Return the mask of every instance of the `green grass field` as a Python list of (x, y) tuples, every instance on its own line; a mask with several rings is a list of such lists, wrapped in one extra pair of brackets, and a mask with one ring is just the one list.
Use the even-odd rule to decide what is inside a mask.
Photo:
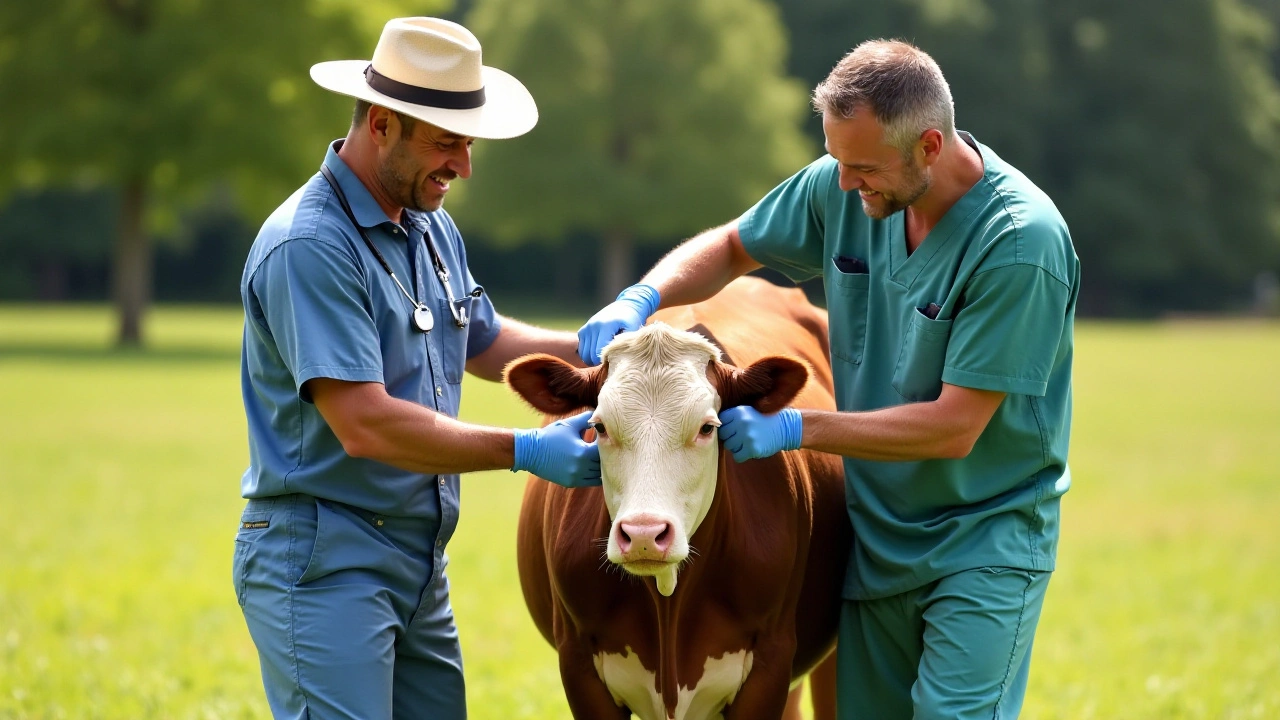
[[(0, 718), (266, 718), (255, 656), (229, 581), (233, 540), (240, 508), (238, 481), (247, 459), (238, 381), (239, 312), (221, 309), (163, 308), (150, 317), (151, 348), (144, 352), (111, 352), (112, 321), (105, 308), (0, 306)], [(1078, 328), (1071, 492), (1065, 498), (1062, 548), (1037, 639), (1025, 719), (1280, 718), (1280, 371), (1280, 325), (1247, 323), (1081, 324)], [(453, 597), (466, 657), (471, 715), (477, 719), (567, 718), (553, 651), (536, 634), (524, 608), (514, 567), (514, 527), (523, 481), (509, 472), (467, 476), (460, 529), (450, 547)], [(468, 380), (462, 415), (477, 422), (529, 426), (537, 420), (502, 387)]]

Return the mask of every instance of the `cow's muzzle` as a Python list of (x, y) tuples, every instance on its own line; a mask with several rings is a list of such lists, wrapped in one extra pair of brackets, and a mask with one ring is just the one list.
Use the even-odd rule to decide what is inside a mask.
[(614, 527), (614, 538), (623, 564), (646, 561), (667, 561), (674, 536), (671, 523), (655, 516), (643, 514), (619, 520)]

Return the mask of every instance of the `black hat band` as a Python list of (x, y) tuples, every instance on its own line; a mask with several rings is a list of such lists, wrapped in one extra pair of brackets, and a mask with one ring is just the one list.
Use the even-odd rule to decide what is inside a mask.
[(485, 104), (485, 91), (483, 87), (473, 91), (447, 91), (421, 87), (400, 82), (380, 74), (369, 64), (364, 73), (367, 84), (374, 90), (391, 98), (412, 104), (447, 109), (461, 110), (478, 108)]

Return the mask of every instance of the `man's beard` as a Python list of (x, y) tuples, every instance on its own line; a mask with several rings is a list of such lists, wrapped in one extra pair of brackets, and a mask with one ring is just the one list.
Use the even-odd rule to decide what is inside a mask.
[(414, 211), (430, 211), (437, 208), (428, 207), (430, 203), (422, 196), (415, 175), (420, 168), (402, 145), (398, 144), (382, 164), (378, 166), (376, 173), (380, 183), (393, 201), (403, 208)]
[(907, 170), (902, 182), (902, 187), (891, 192), (880, 192), (881, 203), (872, 206), (864, 197), (862, 205), (864, 212), (870, 219), (881, 220), (887, 218), (898, 212), (907, 208), (928, 191), (931, 185), (931, 179), (924, 171), (916, 166), (912, 160), (908, 159), (905, 165)]

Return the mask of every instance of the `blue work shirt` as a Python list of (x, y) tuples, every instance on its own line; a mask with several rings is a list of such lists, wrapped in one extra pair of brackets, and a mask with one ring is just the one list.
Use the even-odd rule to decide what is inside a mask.
[[(341, 139), (331, 145), (323, 163), (336, 177), (358, 222), (408, 291), (431, 308), (435, 322), (429, 334), (417, 330), (411, 322), (413, 307), (375, 257), (345, 213), (329, 183), (318, 172), (267, 219), (251, 248), (241, 283), (245, 320), (242, 356), (242, 390), (249, 431), (250, 464), (242, 478), (242, 495), (247, 499), (301, 493), (351, 506), (372, 515), (426, 520), (436, 538), (437, 557), (458, 523), (459, 480), (457, 475), (424, 475), (347, 454), (302, 387), (317, 376), (347, 381), (383, 383), (390, 395), (456, 418), (466, 360), (489, 347), (499, 332), (498, 319), (487, 295), (471, 296), (479, 288), (467, 267), (463, 240), (447, 212), (402, 212), (403, 227), (393, 223), (357, 177), (337, 155)], [(429, 236), (449, 272), (452, 293), (471, 318), (465, 330), (456, 325), (423, 235)]]

